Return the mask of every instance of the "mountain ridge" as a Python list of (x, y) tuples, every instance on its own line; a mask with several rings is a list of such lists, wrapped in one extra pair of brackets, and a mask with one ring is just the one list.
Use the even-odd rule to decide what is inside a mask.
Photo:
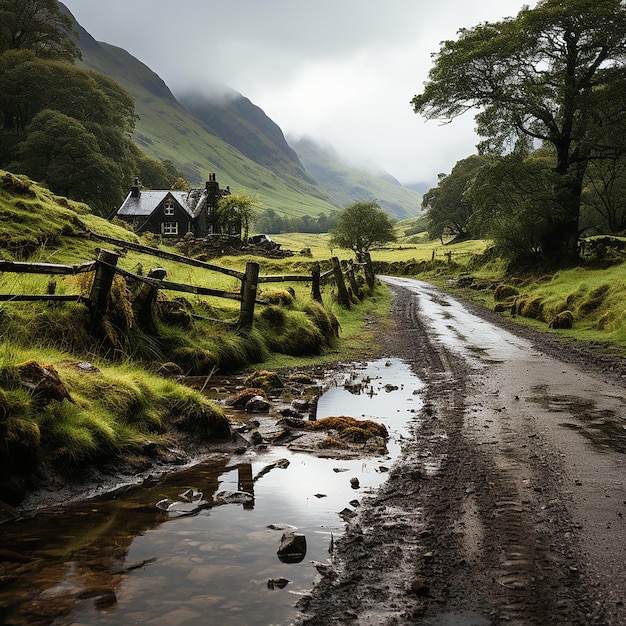
[[(95, 40), (73, 17), (70, 11), (61, 5), (74, 22), (83, 56), (80, 66), (105, 74), (115, 80), (134, 98), (138, 117), (133, 138), (146, 154), (154, 158), (173, 161), (191, 184), (200, 184), (210, 172), (215, 172), (222, 184), (257, 195), (261, 205), (282, 212), (288, 216), (317, 215), (336, 211), (357, 200), (375, 198), (384, 210), (398, 218), (420, 214), (421, 195), (396, 185), (407, 192), (399, 198), (396, 190), (381, 184), (381, 178), (357, 169), (333, 162), (330, 173), (324, 170), (330, 165), (327, 157), (317, 164), (312, 155), (323, 154), (322, 148), (307, 151), (308, 165), (304, 164), (298, 150), (289, 144), (279, 126), (248, 98), (228, 87), (222, 87), (213, 94), (206, 94), (209, 84), (174, 94), (158, 74), (123, 48)], [(341, 182), (336, 183), (339, 171), (348, 191), (341, 189)]]

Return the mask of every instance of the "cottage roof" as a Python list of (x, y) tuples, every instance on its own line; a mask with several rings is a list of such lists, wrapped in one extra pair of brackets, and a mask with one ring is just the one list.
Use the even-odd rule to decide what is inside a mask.
[(190, 191), (168, 190), (141, 190), (138, 195), (133, 195), (132, 190), (127, 196), (123, 203), (117, 212), (117, 215), (131, 217), (149, 217), (168, 195), (172, 197), (188, 214), (192, 218), (197, 217), (206, 199), (206, 189), (191, 189)]

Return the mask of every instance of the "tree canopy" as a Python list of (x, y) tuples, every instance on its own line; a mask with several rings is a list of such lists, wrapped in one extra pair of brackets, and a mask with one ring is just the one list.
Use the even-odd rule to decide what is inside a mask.
[(82, 57), (75, 39), (75, 34), (72, 29), (73, 25), (70, 17), (62, 13), (57, 0), (0, 0), (0, 54), (8, 50), (32, 50), (37, 57), (69, 61)]
[(330, 231), (331, 237), (331, 245), (352, 250), (358, 254), (368, 251), (373, 245), (396, 241), (393, 224), (390, 218), (380, 207), (377, 202), (372, 200), (355, 202), (344, 209), (339, 215), (337, 226)]
[(438, 186), (427, 191), (423, 197), (422, 206), (427, 209), (429, 222), (428, 233), (431, 238), (440, 238), (447, 234), (456, 237), (463, 238), (469, 236), (468, 223), (473, 212), (473, 204), (471, 199), (466, 193), (476, 175), (490, 160), (485, 156), (473, 155), (457, 162), (449, 175), (441, 174)]
[(423, 92), (412, 99), (413, 110), (429, 119), (451, 120), (471, 109), (476, 110), (477, 133), (484, 139), (479, 146), (481, 152), (502, 155), (514, 152), (518, 145), (532, 146), (535, 141), (553, 146), (553, 185), (551, 217), (540, 237), (541, 252), (547, 257), (569, 260), (576, 258), (583, 180), (590, 160), (599, 155), (596, 131), (609, 110), (623, 118), (626, 100), (626, 9), (620, 0), (541, 0), (535, 8), (524, 7), (516, 17), (460, 30), (457, 40), (445, 41), (435, 59)]
[(218, 202), (217, 213), (219, 227), (222, 232), (228, 232), (231, 224), (238, 223), (241, 225), (242, 235), (243, 240), (247, 241), (251, 221), (253, 216), (254, 209), (259, 202), (252, 196), (243, 190), (237, 193), (227, 195), (220, 198)]

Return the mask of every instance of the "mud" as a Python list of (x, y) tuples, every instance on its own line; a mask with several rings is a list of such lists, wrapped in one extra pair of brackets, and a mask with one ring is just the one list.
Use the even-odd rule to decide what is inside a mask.
[[(461, 306), (448, 296), (433, 289), (414, 292), (400, 281), (394, 284), (394, 328), (375, 328), (380, 347), (368, 357), (397, 357), (408, 363), (424, 384), (419, 418), (411, 425), (398, 461), (390, 468), (387, 480), (377, 492), (362, 501), (357, 515), (348, 521), (345, 534), (335, 542), (330, 566), (325, 568), (312, 591), (300, 600), (298, 626), (422, 624), (426, 626), (583, 625), (625, 625), (626, 556), (624, 422), (625, 362), (598, 352), (595, 346), (575, 345), (521, 328), (494, 314), (469, 305)], [(114, 483), (172, 469), (166, 458), (162, 464), (147, 463), (145, 468), (129, 467), (126, 475), (119, 467), (84, 477), (74, 487), (63, 485), (33, 495), (28, 505), (96, 495)], [(206, 451), (190, 449), (179, 461), (189, 465)], [(309, 372), (315, 381), (329, 375), (325, 367)], [(266, 437), (273, 427), (269, 421), (259, 427)]]
[(469, 306), (462, 310), (448, 297), (433, 291), (415, 294), (397, 283), (394, 309), (395, 329), (383, 336), (383, 353), (407, 360), (426, 385), (422, 418), (384, 486), (360, 510), (337, 545), (332, 568), (301, 603), (300, 625), (344, 624), (379, 625), (411, 623), (436, 626), (624, 624), (625, 502), (623, 453), (600, 437), (593, 443), (579, 431), (622, 432), (626, 424), (620, 414), (624, 393), (623, 362), (510, 325), (503, 340), (498, 327), (475, 324), (476, 314), (502, 326), (503, 319)]

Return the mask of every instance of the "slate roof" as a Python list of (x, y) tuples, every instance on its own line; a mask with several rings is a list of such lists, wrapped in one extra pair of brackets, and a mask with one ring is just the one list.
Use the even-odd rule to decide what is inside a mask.
[(167, 190), (142, 190), (139, 195), (135, 196), (130, 192), (118, 210), (116, 215), (131, 217), (149, 217), (164, 199), (169, 195), (175, 199), (178, 203), (188, 214), (192, 218), (197, 217), (206, 200), (206, 189), (193, 189), (189, 191)]

